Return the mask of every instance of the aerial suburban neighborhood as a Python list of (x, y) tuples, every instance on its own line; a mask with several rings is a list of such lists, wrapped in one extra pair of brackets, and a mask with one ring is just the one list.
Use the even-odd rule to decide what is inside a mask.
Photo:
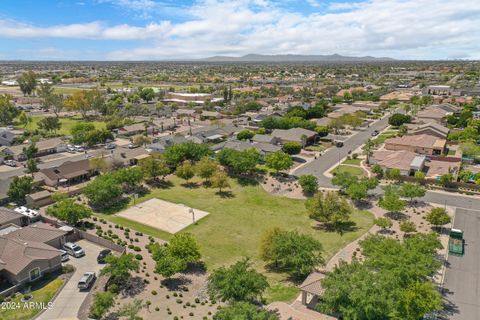
[[(191, 320), (361, 320), (480, 319), (480, 68), (478, 44), (480, 3), (461, 0), (457, 3), (402, 0), (325, 3), (317, 1), (281, 5), (273, 1), (196, 1), (182, 4), (149, 0), (69, 2), (0, 4), (0, 43), (11, 51), (0, 48), (0, 320), (102, 319), (107, 320)], [(428, 6), (430, 29), (416, 35), (407, 30), (412, 14), (421, 20)], [(449, 23), (449, 41), (432, 36), (442, 22)], [(336, 46), (313, 43), (325, 37)], [(152, 38), (152, 47), (133, 47)], [(420, 30), (422, 25), (414, 20), (410, 28)], [(389, 27), (402, 21), (402, 31)], [(47, 11), (58, 13), (35, 20)], [(362, 25), (362, 34), (353, 26)]]

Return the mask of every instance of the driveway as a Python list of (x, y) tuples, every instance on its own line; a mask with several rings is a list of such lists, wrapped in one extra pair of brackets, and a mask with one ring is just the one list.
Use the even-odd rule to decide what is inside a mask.
[(464, 231), (465, 245), (465, 252), (464, 256), (457, 256), (449, 255), (447, 267), (444, 281), (445, 297), (449, 304), (445, 316), (450, 319), (455, 320), (461, 320), (480, 319), (480, 266), (479, 262), (480, 258), (480, 211), (463, 209), (457, 209), (454, 223), (454, 227)]
[(76, 270), (71, 278), (53, 302), (53, 307), (40, 315), (37, 319), (42, 320), (69, 319), (76, 319), (77, 314), (81, 305), (88, 293), (88, 291), (80, 292), (77, 286), (78, 282), (84, 273), (88, 271), (92, 271), (96, 272), (97, 276), (104, 265), (98, 264), (96, 260), (98, 253), (104, 248), (86, 240), (81, 240), (77, 242), (85, 251), (86, 255), (80, 258), (70, 257), (70, 260), (66, 263), (75, 266)]

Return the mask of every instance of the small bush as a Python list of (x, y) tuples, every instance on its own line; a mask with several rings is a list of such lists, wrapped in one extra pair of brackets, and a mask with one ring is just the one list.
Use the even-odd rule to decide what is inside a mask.
[(156, 290), (153, 290), (151, 291), (152, 295), (157, 295), (158, 294)]

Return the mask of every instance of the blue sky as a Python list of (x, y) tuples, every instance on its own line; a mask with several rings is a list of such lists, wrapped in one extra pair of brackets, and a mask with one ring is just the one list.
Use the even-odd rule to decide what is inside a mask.
[(338, 54), (358, 56), (368, 55), (410, 59), (480, 59), (480, 0), (358, 0), (342, 1), (302, 0), (199, 0), (195, 1), (153, 0), (64, 0), (60, 1), (40, 0), (1, 0), (0, 5), (0, 59), (49, 60), (157, 60), (207, 57), (214, 55), (233, 55), (238, 56), (250, 53), (275, 54)]

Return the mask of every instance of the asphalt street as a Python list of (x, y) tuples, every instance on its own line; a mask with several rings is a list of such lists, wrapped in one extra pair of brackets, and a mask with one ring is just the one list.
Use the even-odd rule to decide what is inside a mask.
[(375, 130), (382, 131), (388, 126), (388, 115), (377, 121), (368, 127), (357, 133), (344, 142), (344, 146), (340, 148), (332, 147), (319, 157), (311, 162), (300, 167), (292, 173), (297, 176), (310, 174), (316, 176), (319, 181), (319, 185), (323, 187), (334, 187), (328, 177), (324, 176), (324, 172), (332, 167), (342, 159), (348, 155), (349, 151), (353, 151), (365, 143), (367, 139), (372, 138), (372, 134)]
[(463, 209), (457, 209), (454, 224), (454, 228), (460, 229), (464, 231), (465, 247), (465, 252), (464, 256), (459, 256), (449, 255), (444, 282), (444, 289), (445, 297), (448, 303), (444, 317), (453, 320), (467, 320), (480, 319), (480, 245), (480, 211), (476, 211)]

